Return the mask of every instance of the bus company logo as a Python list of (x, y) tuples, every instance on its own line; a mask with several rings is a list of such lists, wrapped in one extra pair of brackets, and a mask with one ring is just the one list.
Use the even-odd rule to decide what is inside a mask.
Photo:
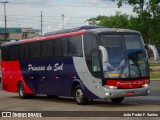
[(58, 71), (62, 71), (63, 69), (63, 63), (61, 64), (57, 63), (53, 66), (50, 65), (50, 64), (47, 66), (35, 66), (34, 64), (34, 66), (31, 64), (28, 65), (28, 72), (33, 71), (37, 71), (35, 72), (42, 71), (52, 71), (50, 70)]
[(132, 86), (132, 82), (117, 82), (117, 86), (121, 85), (125, 85)]
[(54, 66), (54, 71), (64, 70), (63, 69), (63, 62), (60, 66), (59, 63), (56, 63)]

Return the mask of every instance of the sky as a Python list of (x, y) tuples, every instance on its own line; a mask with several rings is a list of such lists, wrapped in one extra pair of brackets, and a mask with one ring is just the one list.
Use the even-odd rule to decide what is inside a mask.
[[(64, 16), (64, 27), (65, 29), (72, 28), (84, 25), (86, 20), (92, 17), (96, 17), (99, 15), (103, 15), (108, 16), (115, 15), (117, 11), (121, 11), (121, 13), (132, 14), (133, 14), (131, 6), (125, 5), (121, 8), (117, 8), (117, 7), (116, 3), (111, 0), (82, 0), (78, 1), (74, 0), (6, 0), (9, 2), (6, 5), (7, 23), (7, 27), (16, 27), (14, 28), (21, 27), (19, 28), (27, 27), (31, 27), (35, 29), (40, 29), (41, 27), (41, 10), (42, 12), (43, 33), (50, 32), (62, 29), (62, 13)], [(4, 27), (4, 4), (0, 3), (0, 27)], [(0, 2), (2, 2), (7, 1), (5, 0), (0, 0)]]

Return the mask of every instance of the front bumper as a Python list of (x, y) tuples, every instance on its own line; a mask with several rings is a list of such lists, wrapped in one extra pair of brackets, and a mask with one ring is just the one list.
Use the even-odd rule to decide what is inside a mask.
[(145, 96), (149, 94), (150, 90), (150, 86), (143, 88), (129, 89), (108, 89), (104, 87), (104, 95), (103, 99), (114, 98), (126, 97), (141, 96)]

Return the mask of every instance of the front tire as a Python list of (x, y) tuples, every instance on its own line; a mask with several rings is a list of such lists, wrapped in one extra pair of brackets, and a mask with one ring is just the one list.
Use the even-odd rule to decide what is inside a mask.
[(21, 99), (25, 99), (29, 97), (29, 94), (26, 94), (24, 88), (24, 86), (22, 82), (20, 82), (18, 86), (18, 90), (19, 96)]
[(84, 98), (84, 93), (81, 87), (79, 86), (81, 85), (77, 85), (75, 88), (74, 95), (75, 100), (77, 104), (82, 105), (89, 103), (88, 102), (88, 98)]
[(110, 100), (114, 103), (121, 103), (124, 99), (124, 97), (120, 97), (122, 98), (113, 98)]

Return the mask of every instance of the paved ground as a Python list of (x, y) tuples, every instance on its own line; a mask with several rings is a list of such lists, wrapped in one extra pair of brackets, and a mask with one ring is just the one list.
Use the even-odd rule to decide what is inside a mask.
[[(0, 93), (0, 111), (154, 111), (160, 111), (160, 81), (151, 81), (151, 92), (149, 96), (135, 97), (125, 98), (125, 100), (120, 104), (114, 104), (109, 101), (95, 100), (97, 101), (90, 101), (90, 104), (88, 105), (78, 105), (75, 103), (73, 98), (68, 98), (62, 97), (54, 99), (50, 99), (45, 96), (36, 96), (31, 99), (21, 99), (19, 98), (17, 93), (9, 93), (1, 90)], [(148, 120), (152, 119), (150, 118), (152, 117), (143, 118), (143, 119)], [(93, 119), (91, 118), (84, 117), (86, 118), (82, 118), (86, 120), (89, 119)], [(79, 119), (77, 118), (65, 118), (66, 119)], [(105, 120), (105, 118), (100, 118), (100, 120)], [(119, 118), (120, 120), (123, 119), (123, 120), (125, 119), (123, 118)], [(62, 118), (57, 118), (59, 120), (64, 118)], [(130, 120), (127, 118), (125, 118), (126, 120)], [(99, 118), (95, 118), (98, 120), (99, 120)], [(156, 119), (158, 120), (158, 118), (153, 118)], [(51, 118), (46, 118), (49, 119)], [(115, 118), (110, 118), (113, 119)], [(131, 118), (134, 119), (136, 118)]]

